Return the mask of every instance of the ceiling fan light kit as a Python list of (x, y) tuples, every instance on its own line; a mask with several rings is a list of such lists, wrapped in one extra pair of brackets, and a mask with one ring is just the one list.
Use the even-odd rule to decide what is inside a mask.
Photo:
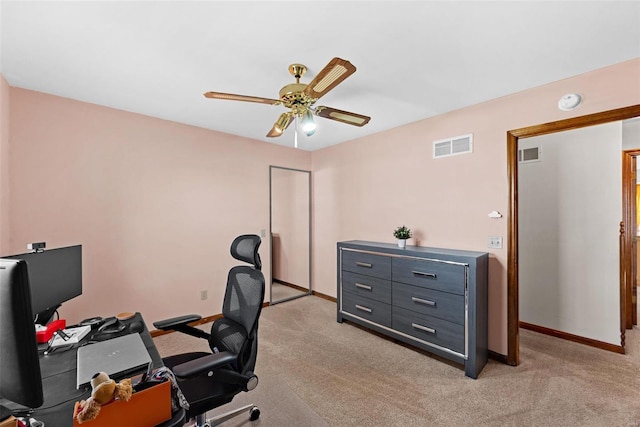
[(316, 125), (311, 112), (308, 108), (303, 115), (301, 123), (302, 123), (302, 127), (304, 132), (309, 136), (314, 133), (316, 129)]
[(293, 115), (289, 113), (283, 113), (278, 119), (269, 134), (273, 133), (273, 137), (281, 135), (288, 126), (293, 117)]
[(335, 57), (308, 84), (300, 83), (300, 78), (307, 72), (307, 67), (302, 64), (290, 64), (289, 69), (290, 74), (296, 79), (296, 83), (285, 85), (279, 92), (279, 99), (274, 99), (217, 92), (206, 92), (204, 96), (211, 99), (231, 100), (260, 103), (272, 105), (282, 105), (291, 110), (281, 114), (266, 137), (280, 137), (290, 124), (293, 119), (299, 119), (303, 130), (307, 136), (314, 135), (316, 128), (316, 124), (313, 118), (314, 115), (324, 118), (359, 127), (363, 126), (370, 121), (370, 117), (325, 106), (314, 106), (315, 102), (355, 72), (356, 68), (348, 61)]

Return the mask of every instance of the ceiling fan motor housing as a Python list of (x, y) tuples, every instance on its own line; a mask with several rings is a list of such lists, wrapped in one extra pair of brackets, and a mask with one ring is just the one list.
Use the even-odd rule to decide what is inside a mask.
[(307, 86), (307, 84), (293, 83), (285, 86), (280, 90), (279, 95), (281, 102), (282, 100), (283, 105), (294, 110), (294, 113), (297, 113), (296, 109), (301, 110), (298, 112), (302, 113), (312, 105), (317, 100), (309, 96), (304, 93), (304, 90)]

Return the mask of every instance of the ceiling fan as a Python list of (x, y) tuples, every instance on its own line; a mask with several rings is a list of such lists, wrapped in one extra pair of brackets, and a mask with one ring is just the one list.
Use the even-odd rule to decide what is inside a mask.
[(307, 67), (301, 64), (293, 64), (289, 66), (289, 71), (296, 80), (296, 82), (284, 86), (279, 93), (279, 99), (273, 99), (217, 92), (206, 92), (203, 96), (213, 99), (244, 101), (275, 105), (283, 105), (291, 110), (281, 114), (266, 137), (279, 137), (294, 119), (300, 119), (303, 130), (310, 137), (315, 131), (314, 115), (339, 122), (356, 126), (363, 126), (369, 122), (370, 117), (325, 106), (314, 106), (315, 102), (356, 71), (355, 67), (349, 61), (335, 57), (308, 84), (300, 83), (300, 78), (307, 72)]

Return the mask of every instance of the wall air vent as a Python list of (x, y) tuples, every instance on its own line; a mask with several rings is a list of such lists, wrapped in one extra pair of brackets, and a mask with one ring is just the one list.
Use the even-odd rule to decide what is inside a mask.
[(540, 147), (532, 147), (528, 148), (518, 149), (518, 163), (528, 163), (541, 161), (540, 155), (541, 155)]
[(451, 156), (460, 154), (471, 153), (473, 148), (473, 135), (471, 134), (435, 141), (433, 143), (433, 159), (438, 158)]

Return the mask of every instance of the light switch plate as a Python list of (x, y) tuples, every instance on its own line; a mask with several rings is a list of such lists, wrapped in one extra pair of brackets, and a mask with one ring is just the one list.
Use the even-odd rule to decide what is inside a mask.
[(500, 236), (489, 236), (488, 239), (488, 248), (493, 249), (502, 249), (502, 237)]

